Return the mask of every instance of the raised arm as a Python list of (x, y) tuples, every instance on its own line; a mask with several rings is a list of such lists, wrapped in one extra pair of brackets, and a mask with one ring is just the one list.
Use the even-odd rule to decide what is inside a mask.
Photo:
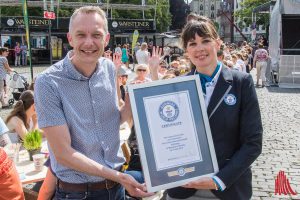
[(152, 81), (157, 80), (159, 79), (158, 75), (158, 71), (159, 65), (162, 55), (162, 49), (157, 46), (158, 47), (153, 47), (152, 50), (152, 54), (153, 55), (149, 56), (149, 66), (151, 77)]

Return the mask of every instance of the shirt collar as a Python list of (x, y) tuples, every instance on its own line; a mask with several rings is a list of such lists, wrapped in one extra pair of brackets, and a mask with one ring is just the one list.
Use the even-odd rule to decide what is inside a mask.
[(206, 93), (206, 87), (215, 86), (216, 83), (220, 73), (222, 64), (221, 62), (218, 62), (216, 67), (212, 75), (210, 76), (197, 72), (195, 68), (195, 70), (194, 74), (198, 74), (200, 77), (201, 84), (203, 92)]
[(81, 81), (88, 80), (93, 76), (101, 70), (99, 69), (101, 69), (99, 60), (98, 60), (95, 72), (93, 73), (91, 77), (87, 77), (82, 74), (76, 69), (74, 65), (71, 61), (71, 56), (73, 52), (72, 50), (70, 51), (69, 51), (64, 59), (64, 64), (67, 75), (73, 79)]

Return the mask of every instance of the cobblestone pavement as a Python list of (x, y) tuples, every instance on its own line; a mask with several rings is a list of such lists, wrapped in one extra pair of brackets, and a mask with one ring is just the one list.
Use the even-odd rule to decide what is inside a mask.
[[(261, 155), (253, 165), (253, 199), (256, 200), (260, 199), (264, 200), (275, 199), (300, 199), (300, 117), (300, 89), (286, 89), (271, 87), (266, 88), (258, 88), (257, 92), (260, 104), (262, 118), (264, 131), (263, 146), (263, 150)], [(297, 191), (298, 195), (293, 196), (289, 195), (275, 195), (275, 180), (277, 175), (280, 170), (284, 171), (288, 179), (293, 190)]]
[[(263, 149), (261, 156), (258, 159), (253, 165), (253, 200), (289, 199), (300, 199), (300, 118), (300, 89), (284, 89), (276, 87), (267, 87), (263, 88), (257, 88), (257, 94), (259, 99), (264, 130)], [(275, 180), (277, 175), (280, 170), (284, 171), (291, 185), (292, 189), (299, 194), (293, 196), (289, 195), (275, 195)], [(41, 66), (35, 67), (33, 69), (35, 75), (46, 69), (46, 66)], [(20, 73), (24, 73), (30, 76), (30, 72), (29, 68), (15, 68)], [(5, 119), (10, 109), (0, 111), (0, 116)]]
[[(29, 84), (31, 83), (31, 72), (29, 67), (17, 67), (11, 66), (14, 70), (18, 72), (21, 76), (24, 76)], [(38, 74), (45, 70), (49, 65), (40, 65), (38, 66), (33, 66), (33, 77), (34, 77)], [(1, 109), (1, 106), (0, 109), (0, 117), (4, 120), (5, 120), (8, 114), (11, 110), (12, 109)], [(5, 98), (6, 103), (8, 100), (13, 98), (11, 94), (13, 88), (9, 88), (10, 77), (9, 79), (7, 76), (7, 84), (10, 91), (8, 92), (10, 95), (7, 96), (7, 98)]]

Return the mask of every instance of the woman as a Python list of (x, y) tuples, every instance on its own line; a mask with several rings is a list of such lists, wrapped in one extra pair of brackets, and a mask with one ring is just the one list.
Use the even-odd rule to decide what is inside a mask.
[(20, 65), (21, 52), (20, 43), (18, 42), (16, 42), (16, 46), (14, 47), (15, 57), (15, 67), (17, 66), (21, 66)]
[(252, 192), (251, 180), (252, 176), (250, 166), (255, 160), (261, 152), (262, 146), (262, 126), (259, 107), (254, 85), (251, 75), (232, 70), (217, 61), (217, 52), (220, 48), (221, 42), (213, 24), (208, 18), (200, 16), (195, 20), (189, 21), (184, 28), (181, 36), (183, 48), (194, 66), (189, 75), (199, 75), (206, 105), (215, 150), (219, 168), (219, 171), (212, 177), (202, 177), (183, 186), (167, 190), (169, 200), (182, 199), (196, 200), (197, 199), (237, 199), (242, 200), (251, 198)]
[(122, 58), (121, 59), (124, 64), (125, 64), (128, 69), (129, 69), (129, 58), (127, 46), (128, 45), (124, 44), (122, 50)]
[(266, 72), (267, 64), (269, 57), (268, 52), (263, 48), (263, 44), (261, 42), (258, 46), (258, 48), (255, 52), (253, 63), (254, 63), (254, 66), (256, 66), (257, 72), (257, 88), (259, 85), (259, 80), (262, 79), (262, 87), (266, 86), (266, 78), (265, 74)]
[(27, 134), (29, 130), (33, 130), (38, 128), (37, 119), (34, 103), (34, 95), (33, 91), (29, 90), (25, 90), (21, 95), (18, 101), (9, 115), (6, 120), (6, 123), (9, 129), (9, 135), (12, 142), (15, 143), (19, 142), (19, 141), (24, 139), (25, 135)]
[(7, 72), (9, 73), (13, 71), (13, 69), (9, 66), (7, 58), (9, 52), (7, 48), (5, 47), (1, 47), (0, 50), (0, 100), (2, 104), (2, 108), (7, 108), (9, 107), (8, 104), (5, 103), (4, 98), (4, 90), (5, 88), (4, 83), (6, 76)]
[(148, 65), (144, 64), (138, 64), (135, 68), (136, 77), (132, 80), (131, 79), (130, 84), (135, 84), (147, 82), (153, 81), (149, 78), (146, 77), (150, 74), (148, 73), (150, 73)]

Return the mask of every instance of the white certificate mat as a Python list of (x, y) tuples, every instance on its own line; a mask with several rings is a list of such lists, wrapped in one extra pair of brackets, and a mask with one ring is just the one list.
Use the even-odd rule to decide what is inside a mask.
[(202, 161), (202, 157), (197, 135), (194, 119), (192, 112), (190, 99), (188, 91), (180, 91), (182, 92), (171, 93), (143, 98), (150, 134), (157, 171)]

